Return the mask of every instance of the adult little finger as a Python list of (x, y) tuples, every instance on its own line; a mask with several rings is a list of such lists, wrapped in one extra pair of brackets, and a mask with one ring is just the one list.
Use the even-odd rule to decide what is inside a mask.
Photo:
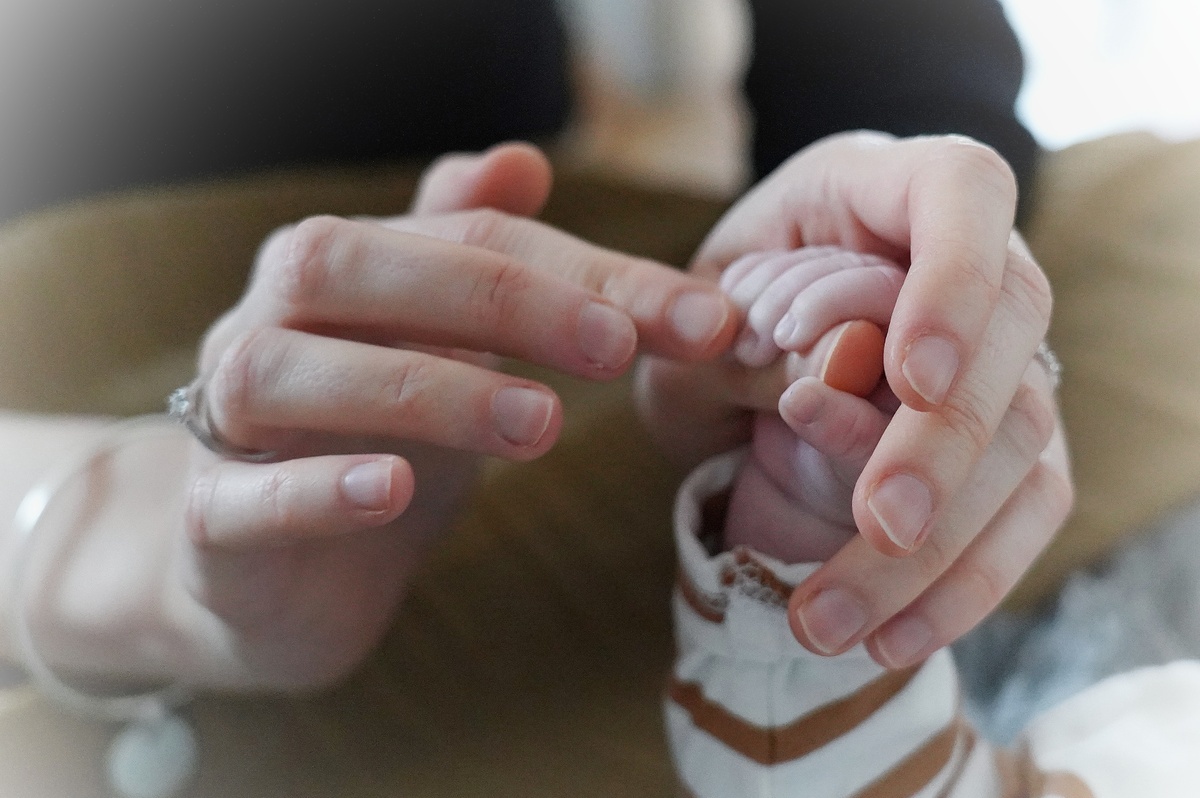
[(407, 462), (396, 456), (345, 455), (313, 457), (266, 464), (219, 461), (196, 479), (189, 494), (185, 519), (187, 534), (197, 548), (233, 550), (279, 546), (317, 538), (328, 538), (377, 527), (396, 519), (410, 503), (414, 487), (413, 473)]

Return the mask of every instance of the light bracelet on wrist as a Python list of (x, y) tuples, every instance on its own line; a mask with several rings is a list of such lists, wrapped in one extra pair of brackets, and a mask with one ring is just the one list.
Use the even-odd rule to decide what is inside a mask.
[(40, 654), (30, 625), (28, 577), (36, 547), (47, 547), (59, 557), (69, 542), (68, 530), (41, 525), (47, 509), (68, 484), (105, 457), (132, 443), (149, 438), (179, 435), (178, 427), (159, 414), (131, 419), (114, 424), (101, 438), (77, 450), (45, 474), (24, 496), (15, 513), (13, 524), (15, 547), (10, 584), (11, 629), (18, 654), (34, 685), (50, 699), (81, 714), (128, 724), (114, 739), (108, 753), (107, 770), (111, 786), (122, 798), (167, 798), (178, 793), (191, 779), (196, 769), (197, 747), (191, 727), (173, 711), (191, 698), (185, 686), (177, 684), (143, 694), (106, 696), (88, 694), (61, 678)]

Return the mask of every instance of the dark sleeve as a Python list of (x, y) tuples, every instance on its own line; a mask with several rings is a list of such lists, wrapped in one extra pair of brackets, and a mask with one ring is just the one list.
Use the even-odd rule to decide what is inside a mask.
[(566, 124), (570, 99), (565, 34), (554, 0), (391, 0), (385, 3), (363, 0), (137, 0), (133, 2), (94, 4), (88, 30), (60, 44), (42, 72), (30, 71), (28, 80), (41, 97), (28, 119), (21, 120), (19, 140), (3, 148), (5, 195), (0, 217), (44, 205), (111, 189), (202, 179), (282, 167), (337, 164), (367, 164), (378, 160), (428, 156), (452, 150), (477, 150), (504, 139), (545, 139)]
[(1014, 104), (1023, 76), (1023, 58), (1017, 41), (997, 0), (751, 0), (754, 49), (744, 88), (755, 117), (753, 155), (756, 174), (761, 177), (805, 145), (832, 133), (857, 129), (876, 129), (900, 135), (955, 133), (968, 135), (994, 146), (1012, 165), (1022, 186), (1029, 181), (1037, 150), (1034, 140), (1015, 117)]

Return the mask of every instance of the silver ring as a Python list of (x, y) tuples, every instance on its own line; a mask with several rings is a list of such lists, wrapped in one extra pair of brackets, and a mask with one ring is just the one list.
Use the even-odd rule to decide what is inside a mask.
[(1044, 340), (1039, 346), (1033, 358), (1046, 370), (1052, 389), (1057, 389), (1061, 381), (1062, 369), (1061, 362)]
[(167, 400), (168, 415), (183, 426), (205, 447), (223, 458), (253, 463), (262, 463), (277, 459), (279, 452), (250, 449), (237, 446), (226, 441), (217, 431), (211, 420), (204, 397), (203, 385), (199, 378), (188, 385), (179, 388), (172, 392)]

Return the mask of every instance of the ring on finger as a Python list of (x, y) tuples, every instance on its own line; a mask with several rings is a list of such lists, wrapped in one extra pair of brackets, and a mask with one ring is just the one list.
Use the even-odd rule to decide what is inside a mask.
[(1039, 346), (1033, 358), (1046, 370), (1052, 389), (1057, 389), (1061, 381), (1062, 369), (1062, 365), (1058, 358), (1045, 341), (1042, 341)]
[(265, 451), (241, 447), (227, 441), (216, 428), (208, 411), (202, 380), (198, 378), (189, 384), (173, 391), (167, 399), (168, 415), (187, 429), (205, 448), (226, 459), (255, 463), (269, 462), (278, 458), (278, 451)]

